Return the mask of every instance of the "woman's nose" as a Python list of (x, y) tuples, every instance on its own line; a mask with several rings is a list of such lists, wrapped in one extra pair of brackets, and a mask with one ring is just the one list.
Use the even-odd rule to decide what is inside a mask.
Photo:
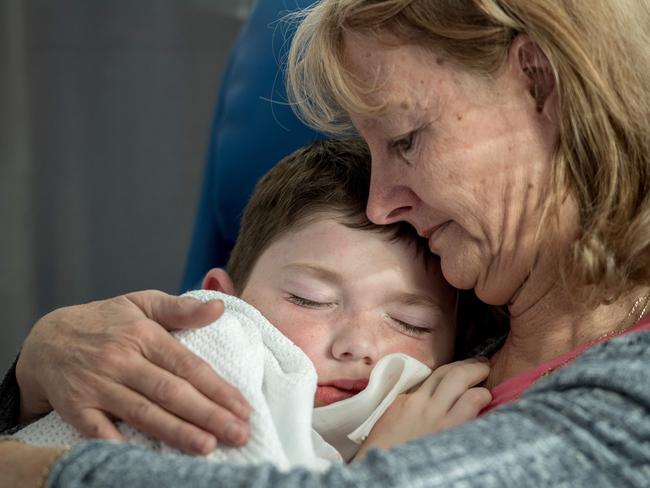
[(366, 213), (370, 221), (379, 225), (384, 225), (399, 221), (406, 220), (409, 214), (417, 202), (417, 197), (407, 186), (400, 184), (398, 175), (392, 175), (380, 169), (377, 165), (373, 164), (372, 168), (369, 194)]

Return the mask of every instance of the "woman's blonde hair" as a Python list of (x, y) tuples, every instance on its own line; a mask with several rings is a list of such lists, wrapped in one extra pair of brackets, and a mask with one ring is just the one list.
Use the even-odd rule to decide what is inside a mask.
[(382, 106), (372, 106), (362, 94), (373, 87), (363, 87), (346, 69), (343, 61), (343, 36), (346, 31), (360, 32), (388, 42), (406, 42), (432, 49), (472, 72), (488, 75), (494, 73), (504, 64), (511, 41), (520, 33), (526, 33), (543, 51), (552, 66), (559, 97), (559, 138), (552, 178), (551, 198), (571, 192), (577, 200), (580, 211), (581, 232), (568, 258), (565, 275), (596, 299), (613, 299), (639, 285), (650, 283), (650, 112), (650, 1), (640, 0), (324, 0), (300, 15), (300, 22), (289, 52), (287, 88), (290, 100), (300, 118), (313, 127), (334, 134), (349, 133), (352, 129), (347, 112), (380, 114)]

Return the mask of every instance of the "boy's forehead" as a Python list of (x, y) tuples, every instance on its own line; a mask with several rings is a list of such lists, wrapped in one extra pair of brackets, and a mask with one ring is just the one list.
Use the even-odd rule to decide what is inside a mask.
[[(403, 296), (409, 295), (414, 288), (425, 290), (429, 293), (418, 293), (426, 301), (428, 295), (434, 295), (434, 301), (438, 301), (441, 289), (451, 289), (442, 276), (438, 262), (435, 257), (418, 247), (414, 238), (407, 236), (396, 237), (393, 232), (382, 232), (379, 228), (360, 229), (346, 225), (345, 214), (331, 212), (315, 215), (310, 219), (306, 219), (281, 235), (267, 248), (266, 253), (272, 248), (282, 250), (282, 264), (287, 269), (299, 270), (332, 281), (341, 281), (341, 278), (334, 275), (345, 275), (349, 268), (364, 263), (363, 273), (372, 274), (373, 268), (378, 267), (380, 259), (393, 261), (398, 273), (404, 277), (404, 283), (413, 283), (417, 281), (420, 286), (410, 286)], [(377, 262), (372, 259), (371, 252), (377, 252)], [(312, 259), (305, 262), (306, 256)]]
[[(352, 214), (334, 210), (323, 210), (304, 217), (290, 225), (286, 229), (271, 240), (267, 248), (282, 242), (296, 245), (299, 244), (320, 243), (329, 230), (322, 225), (334, 224), (351, 231), (357, 236), (361, 236), (362, 241), (371, 241), (380, 242), (400, 253), (407, 252), (419, 266), (426, 270), (433, 269), (439, 269), (439, 264), (437, 258), (427, 250), (426, 245), (417, 244), (419, 237), (414, 232), (411, 236), (404, 232), (399, 232), (394, 226), (385, 228), (374, 225), (365, 219), (365, 213), (357, 216)], [(338, 247), (338, 251), (345, 250)]]

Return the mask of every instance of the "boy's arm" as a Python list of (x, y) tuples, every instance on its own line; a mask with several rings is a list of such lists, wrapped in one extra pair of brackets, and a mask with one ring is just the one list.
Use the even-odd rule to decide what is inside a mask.
[(481, 359), (472, 358), (467, 360), (451, 363), (437, 368), (416, 390), (398, 396), (375, 425), (370, 434), (353, 459), (355, 461), (362, 459), (370, 448), (389, 448), (460, 425), (477, 417), (479, 413), (491, 400), (491, 393), (485, 388), (475, 386), (485, 380), (489, 372), (489, 363)]

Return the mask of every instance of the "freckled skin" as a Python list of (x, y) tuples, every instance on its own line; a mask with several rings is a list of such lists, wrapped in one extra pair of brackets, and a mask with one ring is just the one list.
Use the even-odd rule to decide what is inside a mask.
[[(539, 248), (534, 239), (540, 218), (557, 137), (557, 125), (537, 110), (538, 103), (530, 94), (530, 81), (510, 57), (501, 70), (489, 78), (481, 78), (459, 68), (452, 63), (439, 64), (431, 51), (411, 45), (387, 46), (357, 33), (347, 33), (345, 40), (345, 53), (349, 69), (362, 80), (382, 79), (382, 86), (369, 97), (385, 101), (386, 108), (379, 118), (350, 113), (351, 121), (369, 145), (372, 156), (372, 177), (368, 211), (370, 219), (380, 224), (406, 219), (422, 233), (446, 221), (447, 226), (429, 242), (431, 250), (440, 256), (444, 275), (456, 287), (465, 289), (474, 288), (480, 298), (487, 303), (507, 304), (526, 280)], [(401, 154), (390, 143), (395, 137), (415, 130), (412, 147), (407, 154)], [(364, 59), (363, 53), (370, 50), (375, 54), (371, 62)], [(411, 108), (407, 113), (400, 109), (405, 103)]]
[[(257, 308), (286, 336), (302, 349), (314, 364), (320, 383), (341, 379), (367, 379), (373, 366), (381, 357), (394, 352), (406, 353), (432, 367), (451, 361), (453, 352), (455, 292), (444, 280), (435, 262), (427, 268), (412, 246), (400, 241), (390, 241), (385, 234), (345, 227), (330, 216), (286, 234), (274, 241), (258, 260), (240, 297)], [(430, 298), (440, 305), (436, 308), (405, 306), (391, 298), (400, 293), (411, 293)], [(421, 325), (435, 325), (435, 332), (419, 335), (407, 334), (391, 320), (394, 315)], [(341, 280), (334, 284), (315, 278), (297, 265), (307, 264), (335, 272)], [(331, 305), (319, 307), (301, 307), (289, 299), (291, 293)]]

